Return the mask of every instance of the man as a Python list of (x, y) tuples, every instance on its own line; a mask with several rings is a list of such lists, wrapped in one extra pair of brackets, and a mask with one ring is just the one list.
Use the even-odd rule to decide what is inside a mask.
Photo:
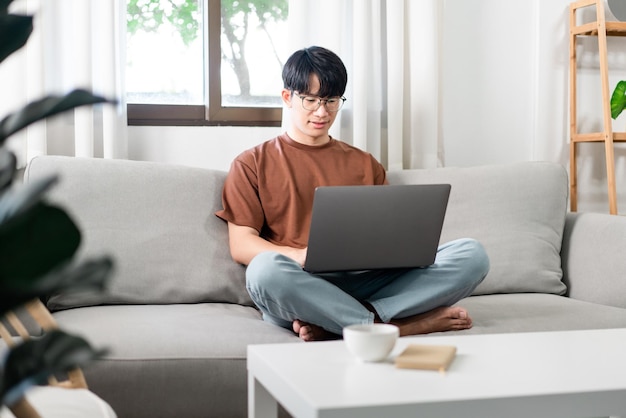
[(233, 162), (223, 190), (223, 209), (215, 214), (228, 222), (230, 252), (234, 260), (247, 266), (246, 277), (247, 289), (266, 321), (291, 329), (306, 341), (328, 339), (340, 335), (344, 326), (356, 323), (386, 322), (399, 326), (401, 335), (406, 335), (471, 328), (472, 322), (466, 310), (452, 305), (470, 294), (487, 274), (489, 263), (483, 247), (476, 241), (469, 239), (457, 240), (440, 246), (434, 266), (418, 269), (341, 272), (313, 275), (303, 270), (306, 254), (314, 190), (317, 186), (338, 185), (387, 185), (385, 168), (369, 154), (329, 136), (329, 130), (345, 100), (343, 96), (347, 83), (347, 71), (340, 58), (329, 50), (315, 46), (294, 52), (284, 66), (282, 98), (291, 116), (291, 125), (287, 132), (240, 154)]

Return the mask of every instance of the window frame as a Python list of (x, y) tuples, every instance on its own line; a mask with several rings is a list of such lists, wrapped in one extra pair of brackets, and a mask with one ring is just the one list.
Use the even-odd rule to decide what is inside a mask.
[(209, 47), (205, 49), (205, 100), (209, 101), (203, 105), (140, 104), (127, 104), (127, 113), (128, 125), (139, 126), (256, 126), (277, 127), (281, 126), (282, 114), (282, 107), (223, 107), (221, 101), (221, 0), (205, 0), (206, 10), (204, 36)]

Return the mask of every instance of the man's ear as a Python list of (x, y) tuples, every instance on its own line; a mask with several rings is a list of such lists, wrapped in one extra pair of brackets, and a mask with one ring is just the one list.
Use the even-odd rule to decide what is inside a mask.
[(292, 106), (292, 99), (293, 95), (291, 90), (287, 89), (283, 89), (281, 94), (284, 104), (289, 108), (293, 107)]

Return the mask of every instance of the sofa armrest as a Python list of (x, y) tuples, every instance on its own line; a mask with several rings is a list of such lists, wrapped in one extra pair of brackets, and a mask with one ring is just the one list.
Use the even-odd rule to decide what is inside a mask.
[(563, 273), (563, 280), (568, 288), (568, 296), (575, 299), (612, 306), (626, 308), (626, 258), (624, 254), (626, 247), (626, 217), (595, 213), (568, 213), (566, 219), (561, 254)]

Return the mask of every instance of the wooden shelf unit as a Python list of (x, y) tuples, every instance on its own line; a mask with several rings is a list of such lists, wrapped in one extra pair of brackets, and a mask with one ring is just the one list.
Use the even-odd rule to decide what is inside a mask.
[[(570, 4), (570, 107), (570, 210), (573, 212), (577, 211), (577, 168), (576, 164), (577, 152), (577, 144), (581, 142), (604, 142), (608, 189), (609, 210), (611, 214), (617, 214), (617, 202), (615, 176), (614, 142), (626, 142), (626, 132), (613, 132), (610, 104), (611, 93), (609, 84), (608, 67), (607, 36), (626, 36), (626, 22), (606, 21), (604, 6), (604, 0), (580, 0)], [(579, 133), (577, 123), (577, 63), (576, 48), (578, 36), (592, 36), (597, 37), (598, 43), (603, 115), (603, 131), (590, 133)], [(595, 7), (596, 21), (578, 25), (576, 16), (576, 12), (585, 7)]]

